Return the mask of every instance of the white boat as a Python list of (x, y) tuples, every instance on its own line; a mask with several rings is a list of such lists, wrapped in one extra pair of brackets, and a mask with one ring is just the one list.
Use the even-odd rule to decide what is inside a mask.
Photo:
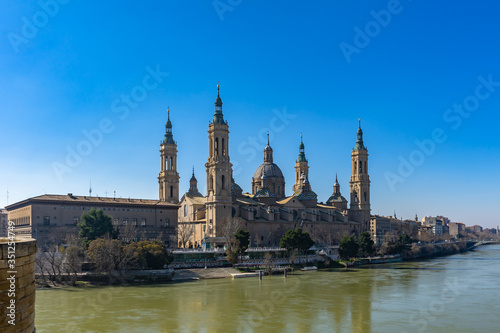
[(315, 266), (307, 266), (299, 269), (302, 271), (307, 271), (315, 270), (319, 269)]

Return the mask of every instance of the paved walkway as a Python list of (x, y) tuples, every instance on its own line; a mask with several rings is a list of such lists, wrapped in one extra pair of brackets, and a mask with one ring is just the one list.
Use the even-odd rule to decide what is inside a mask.
[(219, 268), (211, 268), (203, 269), (205, 268), (195, 269), (179, 269), (175, 270), (175, 275), (174, 273), (173, 281), (186, 280), (211, 279), (220, 278), (231, 278), (233, 273), (234, 274), (242, 273), (237, 270), (233, 268), (229, 267), (221, 267)]

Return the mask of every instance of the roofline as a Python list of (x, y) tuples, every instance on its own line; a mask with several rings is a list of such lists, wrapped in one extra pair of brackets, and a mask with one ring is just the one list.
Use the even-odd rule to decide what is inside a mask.
[[(118, 200), (147, 200), (153, 202), (125, 202), (115, 201), (115, 198), (101, 197), (73, 196), (71, 197), (81, 200), (70, 199), (68, 195), (47, 194), (29, 198), (7, 206), (4, 208), (8, 211), (14, 209), (21, 208), (30, 204), (43, 203), (72, 204), (70, 205), (102, 205), (125, 206), (145, 206), (178, 209), (180, 205), (152, 199), (139, 199), (133, 198), (125, 199), (121, 198)], [(106, 200), (100, 201), (82, 201), (88, 198), (103, 198)], [(60, 197), (62, 199), (48, 198), (43, 198), (47, 195)], [(66, 199), (62, 198), (66, 197)]]

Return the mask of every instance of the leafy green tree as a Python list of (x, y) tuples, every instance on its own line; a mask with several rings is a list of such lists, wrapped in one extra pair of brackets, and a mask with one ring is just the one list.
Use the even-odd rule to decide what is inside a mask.
[(340, 258), (346, 260), (354, 257), (358, 254), (359, 246), (359, 245), (354, 235), (350, 235), (352, 236), (347, 236), (342, 239), (339, 245), (339, 249), (338, 250)]
[(297, 248), (297, 240), (295, 236), (295, 230), (289, 229), (283, 236), (280, 240), (279, 244), (281, 248), (285, 248), (286, 249), (290, 252)]
[(296, 249), (305, 253), (314, 243), (310, 236), (308, 232), (303, 232), (301, 228), (296, 229), (287, 231), (280, 241), (280, 247), (285, 248), (290, 252)]
[(240, 259), (241, 258), (248, 248), (250, 241), (250, 232), (246, 231), (247, 230), (238, 229), (238, 230), (235, 235), (236, 245), (236, 252), (240, 255)]
[(91, 209), (91, 210), (82, 214), (80, 220), (77, 224), (77, 226), (80, 230), (79, 235), (84, 242), (86, 248), (89, 246), (90, 242), (99, 238), (104, 237), (108, 235), (112, 238), (117, 238), (118, 233), (113, 227), (111, 221), (111, 217), (105, 214), (102, 209)]
[(371, 238), (371, 236), (369, 232), (362, 232), (359, 237), (359, 241), (360, 251), (364, 256), (368, 256), (372, 255), (375, 251), (374, 242)]
[(134, 260), (133, 264), (138, 268), (155, 269), (160, 269), (167, 265), (173, 261), (173, 257), (168, 251), (165, 245), (161, 241), (157, 240), (152, 240), (146, 241), (135, 242), (128, 244), (124, 248), (124, 252), (128, 253), (132, 252)]

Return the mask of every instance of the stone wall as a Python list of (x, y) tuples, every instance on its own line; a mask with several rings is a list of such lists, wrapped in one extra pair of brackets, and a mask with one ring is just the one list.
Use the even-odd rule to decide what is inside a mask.
[(10, 261), (12, 250), (9, 246), (7, 238), (0, 238), (0, 332), (12, 332), (31, 333), (35, 332), (34, 320), (35, 318), (35, 258), (37, 250), (36, 240), (30, 238), (26, 239), (15, 239), (15, 258), (14, 262)]

